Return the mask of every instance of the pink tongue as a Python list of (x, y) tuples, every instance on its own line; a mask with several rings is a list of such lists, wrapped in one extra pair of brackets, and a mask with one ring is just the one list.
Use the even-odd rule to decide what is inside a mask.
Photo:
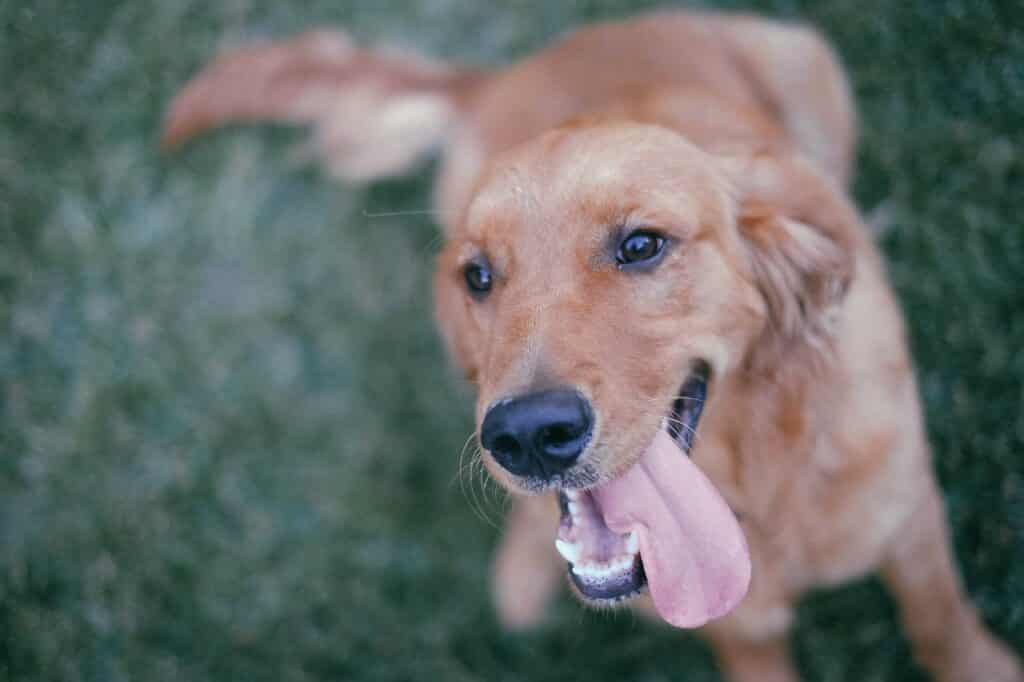
[(731, 611), (746, 593), (751, 573), (751, 563), (745, 539), (733, 513), (707, 478), (664, 431), (660, 430), (651, 445), (637, 464), (619, 478), (592, 491), (609, 528), (620, 534), (635, 530), (639, 536), (641, 556), (655, 607), (661, 617), (676, 627), (698, 627)]

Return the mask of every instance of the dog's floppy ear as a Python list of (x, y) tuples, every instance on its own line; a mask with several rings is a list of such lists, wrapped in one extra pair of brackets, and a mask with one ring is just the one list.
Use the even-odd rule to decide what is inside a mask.
[(823, 350), (828, 347), (839, 311), (854, 273), (854, 257), (860, 226), (855, 212), (832, 182), (809, 165), (796, 159), (758, 158), (730, 162), (730, 169), (738, 194), (738, 227), (752, 278), (764, 301), (767, 317), (766, 331), (753, 350), (751, 360), (759, 364), (777, 361), (778, 353), (801, 347)]
[(843, 298), (851, 275), (850, 254), (843, 250), (843, 246), (814, 225), (789, 218), (773, 207), (762, 204), (754, 204), (743, 208), (739, 218), (741, 232), (747, 246), (755, 281), (765, 300), (770, 321), (774, 331), (789, 339), (803, 335), (828, 330), (828, 321)]

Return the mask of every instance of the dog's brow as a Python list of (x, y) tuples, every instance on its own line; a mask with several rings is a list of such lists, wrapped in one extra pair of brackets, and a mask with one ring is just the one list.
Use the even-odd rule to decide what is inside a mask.
[(517, 203), (525, 214), (534, 213), (539, 209), (539, 202), (535, 194), (531, 189), (530, 175), (526, 173), (519, 167), (513, 167), (508, 170), (509, 180), (511, 184), (511, 193)]
[(580, 172), (578, 176), (580, 180), (586, 182), (588, 186), (599, 191), (613, 187), (619, 187), (627, 176), (626, 170), (618, 163), (610, 162), (604, 154), (594, 151), (579, 160), (578, 165)]
[(540, 204), (532, 186), (531, 175), (516, 166), (508, 166), (500, 170), (476, 195), (471, 202), (467, 216), (468, 225), (483, 224), (492, 217), (506, 214), (512, 209), (526, 216), (538, 212)]

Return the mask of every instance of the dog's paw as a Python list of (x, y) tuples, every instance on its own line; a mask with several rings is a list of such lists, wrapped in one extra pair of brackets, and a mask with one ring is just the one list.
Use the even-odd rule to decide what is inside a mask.
[(972, 649), (969, 661), (968, 670), (959, 677), (955, 678), (955, 682), (1024, 682), (1024, 668), (1019, 660), (1006, 646), (986, 632), (981, 632)]

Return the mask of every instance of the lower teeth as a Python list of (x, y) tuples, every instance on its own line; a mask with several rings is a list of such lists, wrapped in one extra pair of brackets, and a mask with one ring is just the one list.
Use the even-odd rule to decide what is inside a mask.
[(632, 531), (624, 537), (625, 547), (625, 553), (606, 561), (579, 561), (583, 550), (579, 543), (571, 543), (557, 538), (555, 542), (556, 548), (560, 555), (573, 566), (572, 571), (578, 575), (591, 576), (605, 576), (626, 571), (634, 565), (639, 549), (639, 539), (636, 533)]
[(602, 578), (623, 573), (632, 567), (635, 561), (635, 556), (624, 556), (608, 562), (600, 564), (590, 563), (586, 563), (572, 566), (573, 573), (580, 576)]

